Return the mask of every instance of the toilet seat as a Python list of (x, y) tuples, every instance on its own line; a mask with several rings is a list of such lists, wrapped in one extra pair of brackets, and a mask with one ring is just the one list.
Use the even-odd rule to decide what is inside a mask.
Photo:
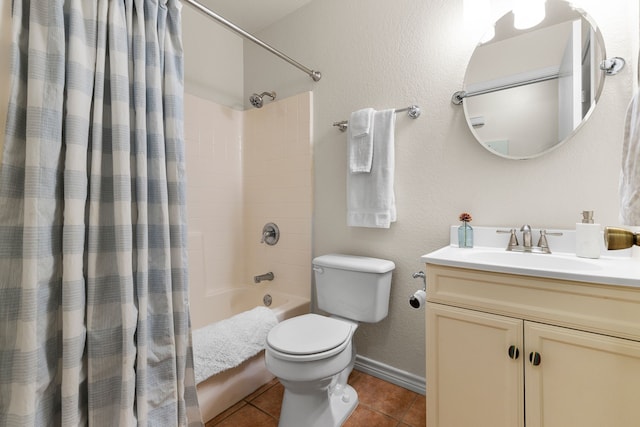
[(284, 321), (272, 328), (267, 337), (267, 347), (276, 357), (287, 360), (310, 361), (329, 357), (340, 352), (349, 345), (356, 326), (350, 322), (311, 313), (295, 317)]

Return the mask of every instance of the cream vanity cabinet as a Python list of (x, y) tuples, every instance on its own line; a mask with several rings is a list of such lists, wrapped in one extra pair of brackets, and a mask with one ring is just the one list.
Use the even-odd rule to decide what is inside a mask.
[(636, 427), (640, 426), (640, 288), (597, 284), (484, 271), (439, 265), (427, 264), (427, 426), (432, 427)]

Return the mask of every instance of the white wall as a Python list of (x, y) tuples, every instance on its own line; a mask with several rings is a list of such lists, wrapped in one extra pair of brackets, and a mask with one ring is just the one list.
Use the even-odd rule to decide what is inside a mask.
[(193, 8), (185, 4), (182, 9), (182, 18), (183, 40), (185, 67), (185, 89), (189, 92), (222, 105), (237, 109), (243, 109), (243, 44), (242, 39)]
[[(475, 141), (466, 126), (462, 108), (450, 103), (452, 93), (461, 89), (466, 66), (479, 36), (466, 33), (461, 0), (388, 1), (384, 0), (322, 0), (313, 2), (260, 33), (260, 37), (302, 63), (323, 73), (322, 81), (316, 83), (295, 68), (245, 42), (245, 91), (274, 90), (283, 95), (309, 90), (314, 91), (314, 255), (332, 252), (345, 252), (389, 258), (396, 262), (389, 318), (377, 325), (364, 325), (355, 334), (359, 354), (419, 375), (424, 375), (424, 313), (409, 308), (407, 297), (421, 285), (410, 274), (424, 268), (418, 257), (448, 243), (448, 226), (456, 223), (459, 212), (472, 212), (474, 225), (520, 226), (525, 223), (538, 227), (573, 227), (583, 209), (594, 209), (597, 220), (605, 225), (618, 223), (618, 181), (624, 114), (634, 89), (639, 14), (637, 0), (606, 2), (587, 0), (575, 2), (589, 11), (602, 30), (608, 55), (627, 57), (627, 67), (618, 76), (607, 79), (599, 107), (581, 131), (564, 146), (541, 158), (525, 161), (508, 160), (492, 155)], [(414, 103), (421, 105), (424, 114), (416, 121), (399, 115), (396, 130), (396, 193), (399, 221), (388, 230), (348, 228), (345, 222), (345, 135), (330, 125), (333, 121), (347, 119), (351, 111), (368, 106), (378, 108), (404, 107)]]

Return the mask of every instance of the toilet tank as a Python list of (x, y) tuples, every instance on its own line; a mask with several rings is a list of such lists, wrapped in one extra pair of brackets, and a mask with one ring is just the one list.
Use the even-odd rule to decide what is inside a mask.
[(317, 302), (318, 308), (326, 312), (348, 319), (365, 322), (378, 322), (385, 318), (388, 313), (391, 279), (395, 264), (391, 261), (382, 259), (358, 256), (338, 254), (330, 254), (317, 257), (313, 260), (313, 268), (315, 276)]

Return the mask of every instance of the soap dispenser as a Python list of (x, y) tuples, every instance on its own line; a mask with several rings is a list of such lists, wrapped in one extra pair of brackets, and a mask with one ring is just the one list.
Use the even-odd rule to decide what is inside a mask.
[(601, 225), (594, 223), (593, 215), (593, 211), (582, 211), (583, 218), (581, 223), (576, 223), (576, 254), (578, 257), (589, 258), (599, 258), (601, 253), (602, 238), (601, 233)]

